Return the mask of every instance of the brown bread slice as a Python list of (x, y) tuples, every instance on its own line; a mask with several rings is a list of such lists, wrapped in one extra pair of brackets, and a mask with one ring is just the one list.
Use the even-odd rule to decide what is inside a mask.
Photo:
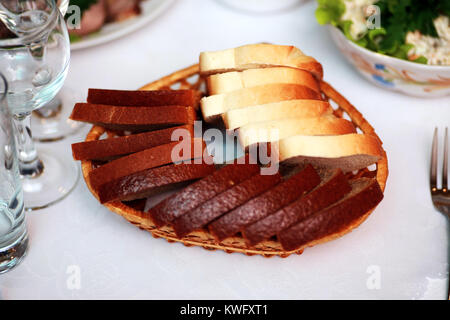
[(72, 148), (73, 158), (76, 160), (110, 160), (120, 156), (126, 155), (161, 145), (170, 143), (172, 142), (171, 137), (173, 132), (178, 129), (187, 131), (192, 138), (194, 135), (194, 129), (193, 125), (184, 125), (160, 130), (107, 139), (83, 142), (72, 144)]
[(102, 126), (109, 129), (116, 130), (143, 131), (147, 131), (154, 130), (187, 124), (193, 124), (196, 119), (196, 113), (193, 107), (177, 106), (145, 107), (138, 107), (134, 108), (96, 104), (82, 103), (77, 103), (74, 108), (70, 117), (71, 120), (86, 122)]
[(274, 186), (281, 181), (281, 175), (278, 173), (274, 175), (260, 175), (259, 173), (220, 194), (191, 211), (174, 220), (173, 225), (174, 230), (177, 236), (181, 238), (193, 231), (200, 229), (227, 212), (239, 206)]
[(242, 234), (248, 246), (253, 246), (264, 240), (268, 239), (302, 219), (336, 202), (347, 194), (351, 189), (347, 179), (340, 169), (326, 171), (319, 186), (307, 194), (281, 209), (254, 223), (247, 226), (242, 230)]
[(383, 198), (383, 193), (376, 179), (365, 178), (361, 178), (350, 182), (352, 189), (344, 198), (332, 205), (302, 220), (296, 224), (281, 232), (277, 236), (284, 250), (290, 251), (307, 245), (312, 242), (343, 231), (359, 218), (363, 216), (376, 206)]
[(177, 218), (190, 211), (224, 191), (256, 174), (260, 169), (257, 164), (241, 164), (237, 163), (229, 164), (220, 169), (208, 176), (190, 185), (182, 190), (159, 203), (147, 213), (157, 227), (163, 226), (171, 222)]
[(144, 170), (169, 164), (175, 161), (180, 161), (189, 160), (195, 158), (201, 158), (206, 147), (204, 141), (200, 138), (190, 139), (188, 152), (181, 152), (176, 155), (178, 159), (173, 159), (172, 151), (176, 152), (180, 142), (173, 142), (152, 148), (123, 157), (112, 161), (91, 171), (89, 177), (92, 186), (95, 190), (101, 185), (122, 177), (124, 177)]
[(215, 171), (215, 165), (206, 163), (198, 164), (193, 163), (189, 164), (182, 163), (144, 170), (121, 178), (119, 178), (104, 184), (98, 189), (97, 194), (100, 202), (104, 203), (117, 200), (129, 201), (148, 197), (156, 193), (172, 189), (184, 184), (193, 180), (199, 179), (212, 173)]
[(209, 225), (209, 229), (217, 241), (221, 241), (237, 233), (247, 225), (257, 221), (265, 217), (290, 203), (312, 189), (320, 183), (320, 177), (313, 167), (309, 165), (306, 168), (259, 196), (254, 198), (246, 203), (222, 216), (218, 219)]
[(118, 106), (168, 106), (172, 105), (197, 107), (198, 105), (201, 94), (195, 90), (167, 90), (135, 91), (119, 90), (97, 89), (90, 88), (88, 92), (87, 102), (93, 104), (98, 104)]

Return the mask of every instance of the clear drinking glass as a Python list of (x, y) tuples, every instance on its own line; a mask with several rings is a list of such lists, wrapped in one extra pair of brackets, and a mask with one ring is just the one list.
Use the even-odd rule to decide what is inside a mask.
[(19, 263), (26, 253), (28, 244), (28, 240), (25, 222), (25, 217), (22, 190), (20, 180), (17, 157), (10, 113), (6, 103), (5, 97), (7, 90), (7, 86), (5, 78), (0, 73), (0, 274), (8, 271)]
[(24, 193), (25, 209), (37, 209), (44, 208), (60, 200), (73, 190), (79, 176), (79, 171), (69, 153), (58, 152), (50, 148), (41, 147), (37, 151), (33, 141), (30, 126), (30, 116), (33, 110), (40, 108), (53, 99), (61, 88), (67, 75), (70, 58), (70, 46), (68, 33), (63, 17), (54, 0), (1, 0), (0, 13), (0, 18), (11, 31), (16, 34), (17, 38), (0, 40), (0, 70), (5, 76), (9, 84), (9, 89), (6, 99), (9, 107), (13, 115), (20, 171)]
[[(75, 133), (86, 125), (81, 122), (69, 120), (69, 117), (75, 103), (84, 99), (85, 98), (73, 88), (68, 87), (65, 85), (57, 95), (49, 102), (44, 106), (34, 111), (31, 118), (31, 123), (33, 130), (33, 137), (35, 141), (46, 142), (54, 142), (65, 138)], [(58, 0), (57, 3), (62, 14), (64, 16), (68, 8), (69, 0)]]

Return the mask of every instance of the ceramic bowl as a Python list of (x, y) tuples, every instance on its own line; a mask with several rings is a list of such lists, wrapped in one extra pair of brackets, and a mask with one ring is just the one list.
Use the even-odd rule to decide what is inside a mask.
[(342, 32), (336, 27), (329, 26), (329, 28), (332, 38), (342, 53), (351, 64), (369, 81), (378, 86), (412, 96), (428, 98), (445, 96), (450, 95), (450, 66), (433, 66), (416, 63), (392, 57), (374, 52), (357, 45), (346, 38)]

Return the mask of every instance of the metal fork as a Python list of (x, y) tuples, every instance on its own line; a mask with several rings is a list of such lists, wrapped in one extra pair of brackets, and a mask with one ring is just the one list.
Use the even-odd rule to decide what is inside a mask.
[[(438, 129), (436, 126), (434, 133), (432, 148), (431, 164), (430, 175), (430, 184), (432, 201), (436, 209), (447, 216), (450, 220), (450, 191), (448, 188), (448, 128), (445, 128), (444, 145), (444, 157), (443, 161), (442, 182), (442, 188), (438, 189), (437, 179), (438, 161)], [(449, 280), (448, 298), (450, 301), (450, 282)], [(449, 276), (450, 278), (450, 271)]]

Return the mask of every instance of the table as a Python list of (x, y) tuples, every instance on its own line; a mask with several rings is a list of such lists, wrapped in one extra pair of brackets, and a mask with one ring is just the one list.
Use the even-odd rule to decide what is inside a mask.
[[(162, 239), (153, 239), (149, 233), (140, 230), (100, 205), (90, 193), (82, 180), (67, 199), (47, 209), (27, 214), (30, 237), (30, 249), (26, 258), (16, 269), (0, 277), (0, 298), (9, 299), (444, 299), (446, 295), (449, 251), (448, 240), (449, 222), (433, 208), (428, 189), (429, 158), (433, 129), (450, 125), (450, 98), (427, 100), (405, 96), (378, 88), (361, 78), (344, 59), (331, 41), (326, 29), (316, 24), (314, 16), (315, 2), (309, 2), (288, 12), (271, 15), (248, 15), (225, 8), (216, 1), (192, 0), (178, 0), (167, 12), (138, 32), (110, 43), (73, 53), (71, 68), (66, 85), (86, 95), (88, 87), (133, 89), (167, 74), (197, 62), (200, 51), (223, 49), (249, 43), (266, 42), (295, 45), (322, 62), (326, 79), (354, 104), (376, 129), (388, 154), (390, 174), (384, 200), (366, 222), (345, 237), (307, 250), (302, 255), (283, 258), (248, 257), (241, 254), (227, 254), (221, 251), (210, 252), (198, 247), (188, 248), (180, 244), (170, 244)], [(70, 143), (83, 140), (87, 127), (74, 136), (62, 141), (45, 145), (61, 152), (70, 152)]]

